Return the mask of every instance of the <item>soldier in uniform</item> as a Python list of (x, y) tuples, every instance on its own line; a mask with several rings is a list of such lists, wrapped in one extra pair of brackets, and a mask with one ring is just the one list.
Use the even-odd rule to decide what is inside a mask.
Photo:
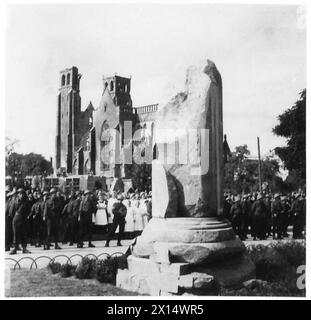
[(41, 193), (37, 192), (36, 194), (37, 202), (34, 203), (31, 209), (31, 211), (28, 217), (29, 220), (32, 220), (33, 228), (33, 233), (35, 241), (35, 245), (36, 247), (40, 247), (42, 246), (43, 234), (43, 214), (42, 201), (42, 197)]
[(58, 245), (58, 233), (56, 227), (57, 229), (57, 210), (56, 193), (56, 189), (52, 188), (50, 191), (50, 198), (46, 200), (44, 208), (43, 217), (43, 221), (45, 222), (46, 226), (46, 238), (44, 248), (44, 250), (49, 250), (52, 237), (54, 237), (55, 247), (55, 249), (61, 249)]
[(227, 195), (225, 195), (224, 199), (223, 212), (224, 218), (229, 220), (230, 222), (231, 220), (230, 211), (231, 207), (232, 203), (231, 205), (231, 200), (229, 196)]
[(66, 202), (63, 196), (59, 190), (57, 190), (56, 193), (55, 201), (56, 205), (56, 210), (55, 223), (56, 227), (55, 227), (57, 234), (58, 239), (61, 239), (63, 235), (64, 231), (64, 222), (62, 218), (62, 213), (65, 206)]
[(298, 239), (303, 237), (302, 234), (305, 216), (304, 218), (304, 204), (303, 197), (299, 194), (297, 194), (295, 199), (292, 205), (291, 210), (293, 225), (293, 237), (294, 239)]
[(83, 248), (83, 239), (85, 235), (87, 235), (88, 245), (88, 247), (95, 247), (95, 245), (91, 243), (92, 239), (92, 229), (93, 227), (92, 216), (95, 211), (94, 206), (94, 201), (89, 190), (85, 190), (84, 194), (84, 198), (82, 200), (80, 204), (79, 217), (80, 217), (79, 226), (79, 238), (77, 246), (79, 248)]
[(249, 194), (248, 196), (247, 194), (243, 196), (243, 200), (241, 205), (242, 207), (242, 231), (244, 240), (248, 239), (247, 238), (248, 232), (249, 227), (251, 223), (250, 215), (250, 211), (251, 209), (250, 204), (248, 200), (249, 198)]
[(237, 235), (238, 235), (241, 240), (245, 240), (243, 233), (243, 229), (242, 222), (243, 224), (242, 217), (242, 208), (240, 196), (236, 196), (235, 199), (234, 203), (231, 207), (230, 211), (230, 215), (232, 218), (232, 225), (233, 229)]
[(9, 251), (13, 241), (12, 222), (12, 218), (9, 214), (10, 212), (10, 208), (12, 204), (13, 195), (16, 193), (11, 192), (7, 192), (6, 194), (6, 198), (5, 217), (5, 251)]
[[(40, 204), (40, 208), (42, 217), (42, 233), (40, 241), (41, 242), (45, 245), (44, 247), (46, 247), (45, 242), (46, 241), (47, 233), (47, 228), (46, 221), (43, 220), (43, 216), (45, 207), (45, 205), (49, 197), (49, 192), (45, 190), (42, 194), (43, 196), (43, 198)], [(51, 246), (52, 246), (52, 244), (48, 244)]]
[(110, 241), (113, 237), (118, 226), (119, 226), (119, 230), (117, 242), (117, 246), (122, 246), (121, 241), (123, 235), (125, 224), (125, 219), (127, 212), (127, 210), (124, 204), (122, 202), (123, 198), (122, 194), (117, 197), (118, 202), (114, 203), (112, 209), (113, 217), (113, 221), (111, 229), (107, 236), (106, 247), (109, 247), (109, 243)]
[(253, 233), (254, 239), (255, 241), (257, 237), (261, 240), (265, 240), (266, 238), (266, 232), (265, 227), (266, 227), (265, 223), (266, 215), (266, 208), (261, 194), (259, 193), (256, 200), (253, 204), (252, 209), (252, 219)]
[(16, 254), (18, 249), (19, 243), (22, 243), (23, 253), (29, 253), (31, 252), (26, 249), (27, 245), (26, 225), (28, 210), (28, 205), (25, 190), (21, 188), (16, 192), (18, 192), (18, 196), (17, 201), (14, 202), (13, 206), (15, 207), (14, 209), (15, 213), (12, 224), (13, 225), (14, 245), (14, 249), (9, 253), (12, 254)]
[(80, 191), (76, 191), (74, 196), (67, 209), (68, 211), (68, 216), (70, 216), (70, 222), (69, 226), (70, 232), (69, 230), (70, 237), (69, 241), (70, 241), (69, 245), (71, 246), (75, 243), (77, 243), (78, 245), (79, 239), (79, 225), (80, 213), (81, 195)]
[(31, 190), (28, 189), (26, 193), (27, 194), (28, 212), (26, 226), (27, 224), (27, 233), (29, 241), (31, 245), (35, 245), (35, 237), (34, 230), (35, 228), (33, 219), (30, 219), (31, 211), (32, 207), (36, 202), (36, 201), (32, 193), (31, 194)]
[(72, 212), (72, 208), (73, 202), (75, 199), (75, 193), (72, 191), (69, 196), (69, 200), (68, 202), (63, 209), (61, 216), (62, 221), (64, 229), (63, 240), (63, 244), (67, 243), (70, 237), (71, 233), (70, 226), (71, 228)]
[(276, 235), (277, 235), (277, 239), (282, 239), (282, 220), (283, 210), (282, 205), (280, 199), (280, 194), (276, 194), (274, 198), (274, 200), (271, 205), (272, 221), (272, 229), (273, 239), (276, 239)]

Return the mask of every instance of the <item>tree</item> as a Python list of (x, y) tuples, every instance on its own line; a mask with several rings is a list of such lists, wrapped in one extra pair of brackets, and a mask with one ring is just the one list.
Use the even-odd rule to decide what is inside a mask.
[(287, 140), (285, 147), (278, 147), (274, 150), (284, 163), (284, 165), (289, 171), (293, 171), (296, 173), (300, 186), (305, 185), (306, 179), (306, 88), (300, 94), (299, 98), (292, 107), (288, 109), (278, 117), (279, 124), (276, 125), (272, 130), (274, 134), (286, 138)]
[(52, 169), (50, 162), (45, 159), (42, 155), (33, 153), (27, 154), (25, 155), (13, 152), (8, 156), (6, 167), (6, 175), (10, 175), (13, 177), (25, 178), (26, 176), (30, 176), (46, 174), (50, 173)]
[(247, 157), (250, 153), (249, 149), (248, 149), (247, 145), (236, 146), (234, 153), (232, 151), (230, 159), (225, 165), (225, 169), (224, 184), (225, 189), (229, 189), (235, 193), (240, 193), (244, 190), (246, 180), (250, 178), (247, 176), (246, 165), (246, 161)]
[[(247, 145), (244, 145), (236, 147), (234, 152), (231, 153), (231, 158), (225, 165), (224, 187), (234, 193), (247, 193), (259, 190), (259, 182), (258, 159), (249, 159), (250, 152)], [(280, 166), (278, 161), (274, 157), (273, 155), (269, 155), (261, 161), (262, 177), (264, 186), (271, 191), (280, 191), (283, 187), (283, 182), (279, 175), (279, 170)]]

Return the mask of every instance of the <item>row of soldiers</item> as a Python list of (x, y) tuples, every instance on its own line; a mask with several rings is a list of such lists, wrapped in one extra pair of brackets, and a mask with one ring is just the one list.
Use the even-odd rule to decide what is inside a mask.
[(92, 193), (88, 190), (81, 192), (72, 192), (66, 200), (58, 189), (53, 188), (49, 191), (42, 192), (38, 191), (27, 194), (23, 188), (10, 192), (6, 189), (6, 223), (5, 248), (8, 252), (13, 244), (13, 249), (10, 253), (15, 255), (22, 245), (23, 253), (31, 253), (27, 249), (28, 235), (31, 234), (37, 248), (43, 246), (44, 250), (49, 250), (53, 240), (55, 249), (61, 249), (58, 243), (60, 238), (60, 231), (63, 230), (63, 242), (70, 241), (70, 245), (77, 243), (78, 248), (83, 248), (83, 239), (87, 238), (89, 247), (94, 247), (92, 240), (92, 216), (96, 209), (96, 200)]
[(254, 240), (263, 240), (270, 236), (274, 239), (281, 239), (289, 236), (287, 232), (289, 225), (293, 225), (293, 239), (303, 238), (303, 230), (305, 226), (306, 216), (306, 199), (304, 193), (296, 193), (290, 196), (278, 194), (259, 194), (250, 194), (233, 196), (231, 195), (225, 195), (224, 208), (223, 216), (231, 221), (234, 230), (241, 240), (246, 240), (248, 236), (249, 231)]

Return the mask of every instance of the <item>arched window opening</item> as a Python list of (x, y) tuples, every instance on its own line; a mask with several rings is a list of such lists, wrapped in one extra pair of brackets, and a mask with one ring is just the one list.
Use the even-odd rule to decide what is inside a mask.
[(70, 74), (67, 74), (67, 85), (71, 84), (70, 83)]
[(61, 85), (64, 86), (65, 84), (65, 75), (62, 75), (61, 81)]
[(108, 86), (108, 82), (105, 82), (105, 90)]
[(110, 91), (113, 91), (114, 89), (114, 84), (112, 80), (110, 83)]

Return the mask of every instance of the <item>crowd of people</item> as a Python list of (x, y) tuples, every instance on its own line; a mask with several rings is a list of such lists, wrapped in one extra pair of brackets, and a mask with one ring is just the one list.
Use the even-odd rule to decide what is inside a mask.
[(297, 239), (304, 237), (303, 232), (305, 231), (306, 213), (306, 198), (304, 192), (294, 192), (286, 195), (277, 193), (276, 194), (268, 193), (258, 193), (239, 195), (233, 195), (230, 193), (225, 193), (223, 211), (224, 217), (231, 221), (234, 230), (241, 240), (247, 240), (249, 233), (253, 238), (253, 240), (264, 240), (271, 236), (275, 239), (281, 239), (289, 236), (288, 232), (288, 228), (291, 224), (293, 228), (292, 238)]
[[(125, 233), (128, 233), (130, 238), (134, 238), (142, 232), (152, 216), (152, 193), (132, 191), (126, 193), (114, 192), (105, 192), (101, 190), (92, 191), (72, 191), (68, 194), (62, 193), (59, 189), (53, 188), (49, 190), (15, 188), (11, 189), (8, 185), (6, 191), (5, 250), (15, 255), (19, 249), (28, 254), (27, 244), (49, 250), (53, 245), (55, 249), (60, 249), (59, 242), (83, 248), (85, 239), (88, 243), (88, 247), (95, 247), (92, 242), (94, 226), (101, 226), (101, 230), (106, 234), (106, 247), (110, 242), (117, 233), (117, 245), (121, 247), (121, 241)], [(264, 193), (259, 193), (236, 195), (224, 193), (223, 217), (230, 221), (235, 232), (241, 240), (246, 240), (250, 234), (254, 240), (263, 240), (270, 236), (274, 239), (281, 239), (288, 236), (288, 226), (293, 225), (293, 232), (292, 237), (296, 239), (304, 237), (306, 214), (306, 198), (304, 193), (297, 192), (287, 195)]]
[(135, 192), (121, 193), (114, 192), (110, 193), (99, 190), (92, 192), (88, 190), (72, 192), (66, 195), (56, 188), (42, 191), (38, 189), (19, 189), (7, 187), (6, 192), (5, 250), (15, 255), (19, 249), (24, 253), (31, 253), (27, 248), (28, 244), (48, 250), (53, 246), (57, 249), (61, 249), (59, 242), (65, 244), (69, 242), (70, 246), (76, 244), (78, 248), (83, 248), (85, 239), (88, 241), (88, 247), (95, 247), (92, 242), (94, 226), (101, 226), (106, 234), (106, 247), (117, 232), (117, 245), (121, 247), (121, 241), (125, 232), (130, 234), (130, 237), (135, 237), (142, 232), (151, 217), (151, 192)]

